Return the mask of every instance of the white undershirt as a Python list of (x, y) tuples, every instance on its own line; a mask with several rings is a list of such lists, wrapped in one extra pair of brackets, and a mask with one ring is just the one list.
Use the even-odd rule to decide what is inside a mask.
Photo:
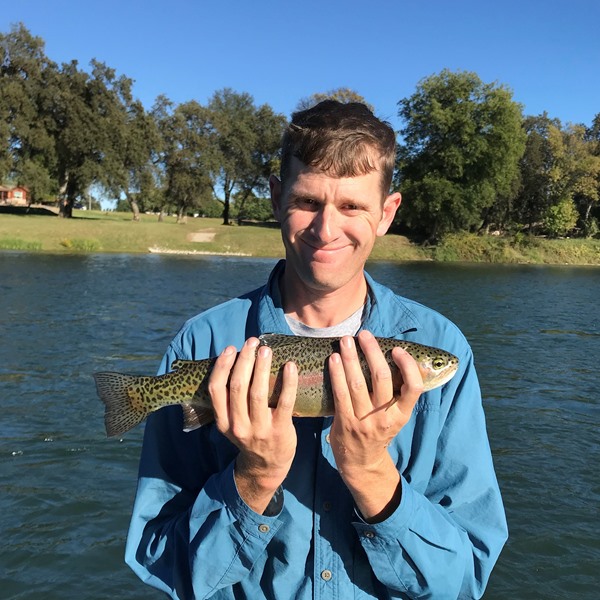
[(355, 336), (359, 330), (362, 323), (363, 315), (365, 306), (363, 305), (349, 317), (334, 326), (318, 328), (311, 327), (293, 318), (287, 314), (285, 316), (287, 322), (294, 335), (306, 337), (341, 337), (345, 335), (350, 335)]

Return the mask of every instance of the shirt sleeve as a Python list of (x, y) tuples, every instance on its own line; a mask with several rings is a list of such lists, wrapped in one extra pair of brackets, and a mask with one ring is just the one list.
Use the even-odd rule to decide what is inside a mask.
[[(164, 408), (150, 416), (146, 424), (137, 491), (126, 547), (126, 561), (143, 581), (167, 593), (173, 598), (209, 597), (220, 588), (230, 586), (246, 577), (258, 557), (264, 553), (267, 545), (281, 525), (280, 513), (273, 516), (259, 515), (247, 506), (238, 494), (233, 474), (233, 467), (237, 450), (219, 434), (213, 426), (206, 426), (189, 433), (182, 432), (182, 416), (180, 406)], [(171, 347), (165, 356), (160, 372), (166, 372), (167, 366), (179, 355)], [(216, 435), (220, 437), (219, 451), (212, 451)]]
[(377, 579), (390, 589), (402, 593), (400, 597), (419, 598), (427, 597), (439, 599), (478, 598), (482, 596), (492, 568), (507, 538), (507, 528), (503, 505), (493, 466), (478, 383), (470, 350), (463, 359), (461, 371), (443, 390), (440, 430), (432, 475), (423, 492), (417, 490), (406, 478), (402, 477), (402, 498), (397, 510), (385, 521), (377, 524), (368, 524), (357, 515), (354, 526)]

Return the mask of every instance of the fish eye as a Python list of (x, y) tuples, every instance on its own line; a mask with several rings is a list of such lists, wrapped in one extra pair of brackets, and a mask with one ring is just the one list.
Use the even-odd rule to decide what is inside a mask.
[(445, 366), (446, 362), (443, 358), (438, 356), (439, 357), (435, 357), (432, 361), (432, 365), (435, 370), (437, 370), (441, 369)]

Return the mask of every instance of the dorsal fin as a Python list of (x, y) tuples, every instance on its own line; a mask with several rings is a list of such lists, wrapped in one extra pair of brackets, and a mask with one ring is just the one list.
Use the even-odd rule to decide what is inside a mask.
[(171, 364), (171, 370), (177, 370), (181, 368), (186, 366), (187, 364), (195, 362), (196, 361), (180, 359), (175, 359)]
[(306, 342), (306, 338), (301, 336), (297, 336), (273, 333), (267, 333), (259, 336), (260, 345), (275, 348), (293, 345), (296, 344)]

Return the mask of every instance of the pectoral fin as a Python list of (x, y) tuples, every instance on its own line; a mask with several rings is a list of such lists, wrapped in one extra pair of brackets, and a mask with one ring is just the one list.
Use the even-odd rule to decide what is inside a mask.
[(214, 421), (214, 414), (212, 410), (197, 405), (189, 404), (182, 404), (184, 425), (183, 426), (184, 431), (189, 432)]

